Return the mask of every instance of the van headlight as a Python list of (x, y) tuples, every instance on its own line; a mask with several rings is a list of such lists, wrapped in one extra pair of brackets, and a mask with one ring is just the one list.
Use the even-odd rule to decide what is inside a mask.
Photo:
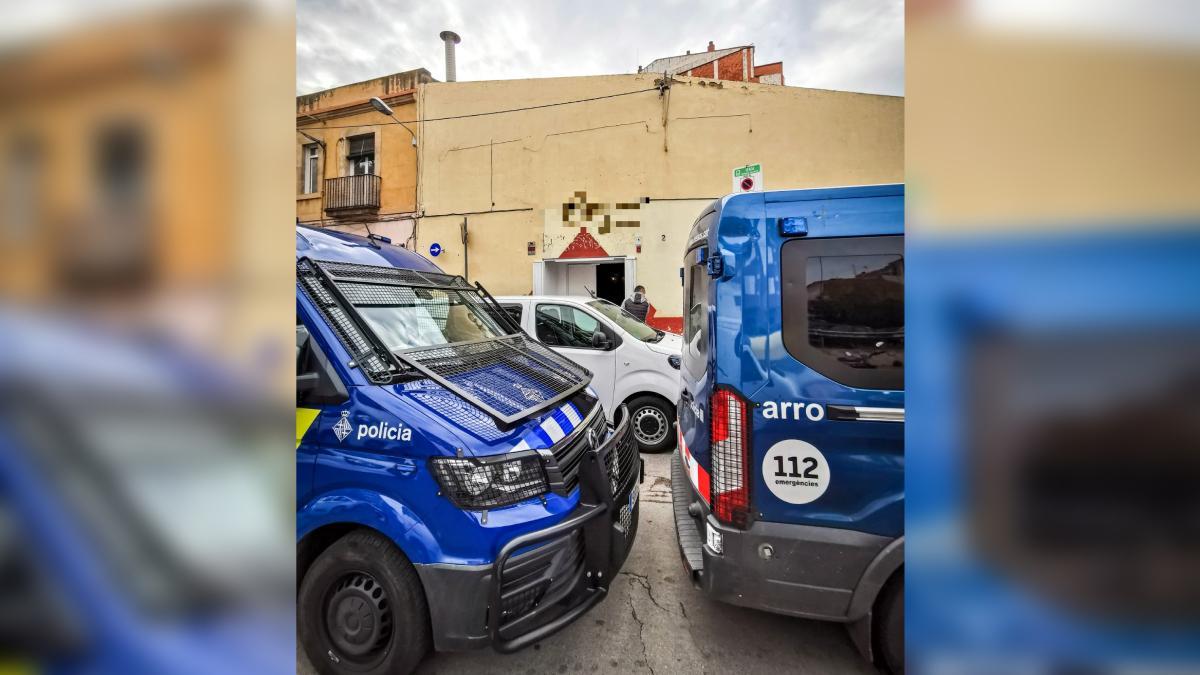
[(459, 508), (475, 510), (501, 507), (541, 495), (548, 491), (548, 484), (539, 455), (535, 451), (518, 455), (509, 454), (490, 459), (436, 457), (432, 459), (430, 466), (445, 495)]

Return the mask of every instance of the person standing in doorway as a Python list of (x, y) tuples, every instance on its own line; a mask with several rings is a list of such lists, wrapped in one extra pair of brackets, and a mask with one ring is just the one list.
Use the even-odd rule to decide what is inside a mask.
[(646, 318), (650, 305), (645, 294), (645, 286), (639, 285), (635, 287), (633, 295), (626, 299), (623, 304), (622, 308), (641, 322), (645, 323)]

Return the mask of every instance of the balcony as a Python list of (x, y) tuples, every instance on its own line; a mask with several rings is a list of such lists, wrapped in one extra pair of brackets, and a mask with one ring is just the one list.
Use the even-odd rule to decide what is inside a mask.
[(365, 174), (326, 179), (324, 183), (323, 206), (326, 213), (332, 217), (354, 217), (377, 214), (380, 207), (380, 198), (381, 178), (377, 175)]

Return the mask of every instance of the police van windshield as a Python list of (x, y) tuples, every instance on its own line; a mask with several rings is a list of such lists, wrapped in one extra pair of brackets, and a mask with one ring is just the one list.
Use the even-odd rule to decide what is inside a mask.
[(638, 340), (645, 342), (657, 342), (661, 340), (664, 333), (651, 328), (611, 302), (604, 300), (593, 300), (586, 304), (596, 310), (615, 323), (623, 330)]
[(410, 287), (397, 290), (401, 302), (384, 306), (357, 306), (356, 310), (388, 348), (393, 351), (500, 337), (507, 333), (490, 316), (471, 292)]

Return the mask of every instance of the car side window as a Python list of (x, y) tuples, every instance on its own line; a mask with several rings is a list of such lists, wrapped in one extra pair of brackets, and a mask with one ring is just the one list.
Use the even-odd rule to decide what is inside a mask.
[(348, 399), (346, 389), (326, 356), (302, 322), (298, 318), (296, 329), (296, 343), (297, 405), (324, 405), (341, 403)]
[(689, 372), (698, 377), (705, 373), (707, 365), (708, 329), (708, 301), (709, 277), (703, 263), (688, 265), (684, 291), (686, 306), (685, 311), (683, 361)]
[(573, 307), (561, 305), (538, 305), (535, 314), (535, 325), (537, 338), (545, 344), (554, 346), (593, 349), (592, 336), (599, 327), (599, 321), (588, 313)]
[(501, 305), (506, 313), (507, 312), (510, 317), (520, 325), (522, 320), (522, 305), (518, 304), (505, 304)]

